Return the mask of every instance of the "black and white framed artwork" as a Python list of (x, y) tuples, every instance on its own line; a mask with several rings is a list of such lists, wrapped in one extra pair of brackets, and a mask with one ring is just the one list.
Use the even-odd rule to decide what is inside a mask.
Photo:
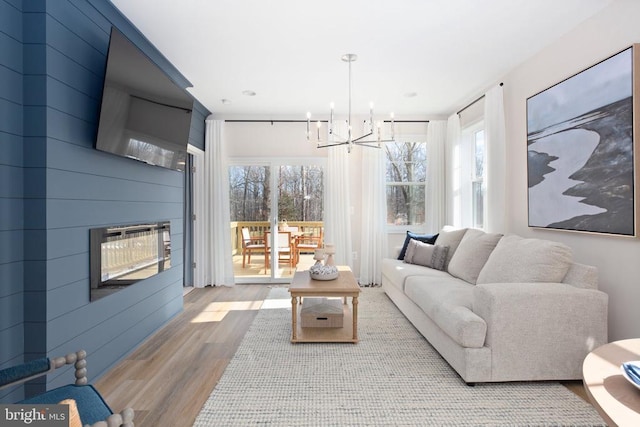
[(527, 99), (527, 133), (528, 219), (530, 227), (600, 233), (627, 236), (636, 236), (634, 132), (634, 57), (635, 46), (624, 50), (557, 84)]

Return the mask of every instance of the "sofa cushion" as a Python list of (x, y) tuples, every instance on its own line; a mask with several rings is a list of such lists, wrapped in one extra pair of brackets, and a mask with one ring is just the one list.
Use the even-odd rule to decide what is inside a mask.
[(598, 267), (572, 262), (562, 282), (580, 288), (598, 290)]
[(409, 243), (412, 239), (420, 241), (425, 243), (434, 244), (439, 234), (420, 234), (414, 233), (410, 231), (407, 231), (404, 243), (401, 249), (397, 259), (400, 260), (404, 260)]
[(433, 269), (422, 266), (404, 263), (403, 261), (387, 258), (382, 259), (382, 278), (383, 282), (404, 291), (405, 280), (409, 277), (416, 276), (434, 277), (441, 280), (451, 279), (451, 276), (446, 272)]
[(494, 249), (478, 277), (477, 283), (497, 283), (562, 282), (572, 262), (572, 253), (570, 248), (562, 243), (546, 240), (530, 238), (525, 238), (515, 235), (509, 235), (503, 237)]
[(484, 231), (476, 229), (468, 229), (460, 242), (454, 255), (450, 260), (448, 268), (449, 273), (472, 284), (476, 283), (478, 276), (498, 242), (501, 238), (503, 234), (491, 233), (485, 233)]
[(430, 244), (411, 239), (407, 248), (404, 260), (405, 263), (415, 264), (443, 271), (448, 251), (448, 247), (444, 246)]
[(474, 286), (462, 280), (450, 276), (446, 279), (431, 277), (412, 276), (406, 279), (405, 286), (405, 294), (454, 341), (463, 347), (472, 348), (478, 348), (483, 347), (485, 341), (487, 328), (486, 322), (471, 310)]
[(435, 242), (436, 245), (445, 246), (449, 247), (447, 258), (445, 262), (445, 270), (447, 270), (450, 261), (455, 253), (459, 244), (467, 230), (466, 228), (461, 229), (457, 229), (451, 226), (445, 226), (440, 232)]

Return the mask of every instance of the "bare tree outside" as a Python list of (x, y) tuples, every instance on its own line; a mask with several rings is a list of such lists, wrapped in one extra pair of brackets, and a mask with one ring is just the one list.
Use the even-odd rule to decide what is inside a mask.
[(268, 200), (270, 193), (270, 170), (269, 166), (230, 166), (229, 171), (230, 201), (231, 221), (268, 221), (270, 212)]
[(285, 219), (289, 221), (322, 221), (323, 213), (323, 172), (321, 167), (315, 166), (280, 166), (278, 214), (280, 219)]
[(426, 152), (426, 142), (395, 142), (385, 144), (386, 164), (387, 202), (387, 223), (395, 225), (414, 225), (423, 224), (425, 220), (425, 194), (427, 165)]
[[(323, 172), (321, 167), (315, 166), (282, 166), (277, 170), (278, 176), (278, 216), (281, 220), (296, 221), (322, 221), (323, 213)], [(268, 221), (270, 212), (269, 205), (269, 199), (271, 195), (270, 180), (271, 169), (267, 166), (231, 166), (229, 170), (231, 221)]]

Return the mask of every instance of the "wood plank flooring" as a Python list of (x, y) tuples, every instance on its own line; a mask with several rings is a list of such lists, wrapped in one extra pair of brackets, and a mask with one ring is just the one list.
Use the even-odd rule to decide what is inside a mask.
[(146, 341), (124, 360), (94, 384), (114, 411), (119, 411), (128, 406), (135, 410), (134, 422), (137, 427), (191, 426), (204, 403), (217, 383), (253, 320), (270, 289), (267, 285), (238, 285), (232, 288), (220, 287), (195, 289), (185, 296), (184, 311)]
[[(143, 343), (131, 354), (94, 384), (115, 412), (129, 406), (135, 410), (135, 423), (137, 427), (172, 427), (191, 426), (204, 403), (219, 380), (271, 288), (267, 285), (237, 285), (231, 288), (222, 287), (195, 289), (186, 295), (184, 301), (184, 311)], [(562, 384), (588, 402), (581, 381), (569, 381)]]

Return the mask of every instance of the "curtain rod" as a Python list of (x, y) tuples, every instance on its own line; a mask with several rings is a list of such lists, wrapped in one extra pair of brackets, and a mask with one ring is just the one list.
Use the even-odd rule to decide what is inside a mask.
[[(300, 123), (307, 123), (307, 120), (262, 120), (240, 119), (235, 120), (224, 120), (225, 122), (246, 123)], [(429, 123), (429, 120), (394, 120), (394, 123)], [(312, 123), (317, 123), (318, 121), (322, 123), (327, 123), (329, 120), (311, 120)], [(391, 120), (383, 120), (382, 123), (391, 123)]]
[[(457, 112), (458, 115), (463, 111), (470, 107), (476, 103), (481, 100), (486, 96), (484, 94), (482, 95), (468, 104)], [(498, 86), (503, 86), (504, 83), (502, 82), (498, 84), (500, 85)]]

